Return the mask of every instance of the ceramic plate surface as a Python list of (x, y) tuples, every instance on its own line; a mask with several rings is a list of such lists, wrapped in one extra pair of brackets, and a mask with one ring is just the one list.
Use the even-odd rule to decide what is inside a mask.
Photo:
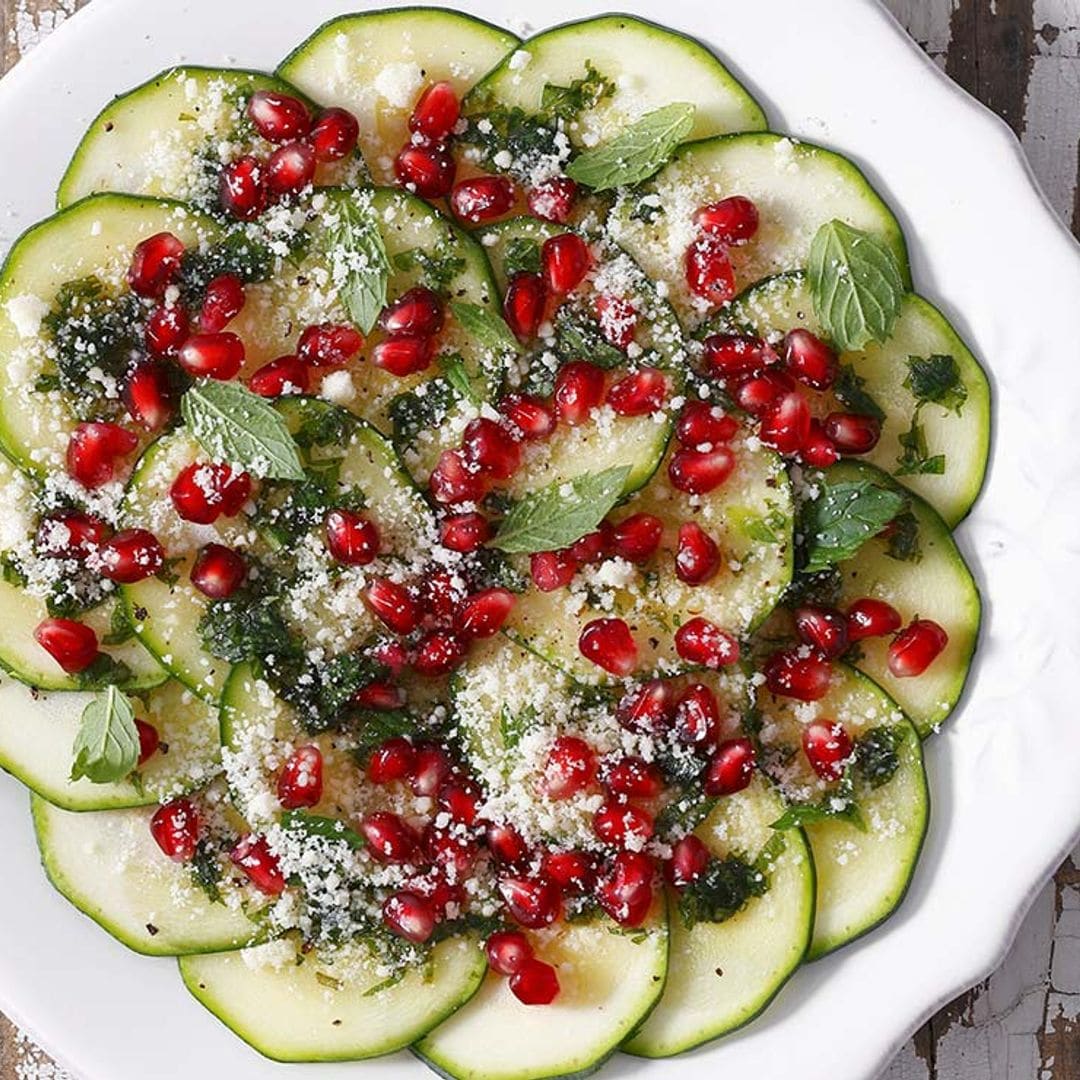
[[(929, 837), (909, 895), (895, 917), (861, 942), (801, 971), (761, 1019), (733, 1036), (677, 1060), (652, 1063), (616, 1058), (602, 1075), (688, 1080), (725, 1074), (768, 1080), (790, 1076), (795, 1063), (801, 1080), (868, 1080), (930, 1011), (982, 977), (999, 961), (1034, 893), (1075, 840), (1080, 818), (1080, 729), (1075, 701), (1080, 652), (1080, 249), (1048, 209), (1028, 173), (1019, 145), (1003, 125), (945, 79), (872, 0), (637, 0), (620, 8), (697, 36), (713, 47), (765, 106), (772, 126), (833, 147), (857, 159), (902, 220), (912, 251), (916, 287), (946, 311), (988, 369), (995, 390), (993, 458), (985, 491), (957, 537), (982, 587), (987, 612), (968, 696), (946, 729), (926, 747), (933, 807)], [(190, 1080), (192, 1076), (308, 1080), (418, 1078), (425, 1068), (407, 1055), (354, 1065), (278, 1066), (260, 1059), (185, 993), (172, 961), (143, 959), (127, 952), (51, 890), (39, 868), (24, 789), (0, 775), (0, 824), (4, 860), (0, 907), (0, 1007), (29, 1029), (82, 1080)], [(327, 17), (368, 6), (353, 0), (94, 0), (0, 82), (0, 146), (5, 147), (0, 199), (0, 249), (51, 208), (54, 188), (85, 126), (108, 98), (179, 62), (270, 68)], [(515, 0), (510, 29), (541, 28), (606, 10), (565, 0)], [(459, 0), (456, 6), (506, 26), (505, 1)], [(669, 95), (678, 100), (677, 71)]]

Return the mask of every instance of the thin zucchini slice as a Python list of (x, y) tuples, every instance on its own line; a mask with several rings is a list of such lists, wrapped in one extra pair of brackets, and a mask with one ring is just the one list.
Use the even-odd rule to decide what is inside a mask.
[(188, 990), (238, 1036), (269, 1059), (286, 1062), (359, 1060), (405, 1048), (457, 1010), (476, 993), (487, 967), (484, 953), (476, 937), (454, 937), (435, 945), (429, 965), (410, 970), (403, 978), (389, 985), (362, 943), (327, 952), (302, 953), (290, 938), (249, 949), (203, 956), (184, 956), (179, 959), (180, 974)]
[(899, 223), (856, 165), (841, 155), (790, 137), (766, 132), (719, 137), (689, 144), (644, 188), (656, 212), (642, 213), (640, 196), (626, 197), (613, 209), (608, 228), (614, 240), (626, 248), (653, 280), (666, 283), (673, 306), (687, 327), (697, 327), (710, 313), (707, 305), (689, 293), (683, 270), (685, 252), (697, 234), (693, 219), (698, 207), (731, 195), (744, 195), (757, 203), (761, 223), (753, 240), (729, 251), (740, 291), (768, 276), (805, 266), (811, 242), (818, 228), (836, 218), (879, 237), (895, 254), (905, 282), (910, 282), (906, 245)]
[[(872, 451), (860, 458), (896, 476), (905, 486), (930, 503), (952, 528), (966, 515), (981, 489), (988, 461), (991, 421), (990, 388), (984, 370), (942, 314), (926, 300), (910, 292), (905, 296), (891, 336), (884, 344), (871, 343), (866, 350), (840, 356), (845, 372), (837, 388), (822, 397), (824, 411), (861, 411), (857, 401), (842, 402), (837, 396), (853, 376), (884, 415), (881, 439)], [(801, 326), (822, 337), (804, 272), (791, 272), (763, 281), (738, 297), (721, 316), (722, 328), (736, 328), (769, 338)], [(927, 400), (921, 407), (909, 386), (909, 358), (926, 359), (934, 355), (952, 357), (964, 399), (958, 411)], [(901, 438), (917, 420), (925, 438), (928, 459), (944, 454), (941, 473), (913, 471), (903, 468)]]
[(360, 146), (376, 183), (394, 183), (393, 158), (409, 140), (408, 119), (423, 89), (435, 82), (448, 81), (460, 97), (520, 42), (513, 34), (474, 17), (455, 11), (427, 8), (408, 8), (345, 15), (328, 21), (291, 52), (278, 66), (277, 74), (319, 100), (351, 110), (360, 122)]

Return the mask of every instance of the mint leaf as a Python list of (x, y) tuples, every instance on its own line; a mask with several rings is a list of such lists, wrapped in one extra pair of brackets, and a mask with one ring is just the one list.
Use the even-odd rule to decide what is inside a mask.
[(503, 703), (500, 714), (500, 729), (504, 749), (511, 749), (517, 746), (521, 739), (535, 723), (537, 718), (536, 710), (530, 703), (519, 713), (513, 714), (507, 705)]
[(626, 364), (626, 354), (611, 344), (604, 338), (599, 322), (580, 308), (567, 304), (562, 304), (555, 316), (555, 351), (560, 360), (567, 362), (574, 360), (585, 360), (607, 370)]
[(301, 832), (307, 836), (325, 839), (343, 841), (353, 850), (359, 850), (365, 846), (365, 839), (343, 822), (337, 819), (308, 813), (300, 810), (286, 810), (281, 816), (281, 824), (288, 830)]
[(126, 696), (111, 685), (96, 695), (83, 711), (80, 728), (73, 745), (74, 759), (70, 777), (74, 781), (84, 777), (95, 783), (108, 783), (120, 780), (129, 775), (138, 763), (140, 744), (133, 709)]
[(872, 340), (883, 342), (888, 339), (899, 314), (904, 287), (900, 270), (893, 252), (877, 238), (836, 219), (819, 228), (811, 244), (807, 271), (815, 311), (820, 322), (836, 347), (842, 351), (860, 350)]
[(519, 343), (502, 318), (479, 305), (462, 302), (452, 302), (449, 306), (454, 317), (468, 334), (477, 339), (483, 347), (496, 352), (509, 352), (518, 353), (520, 349)]
[(900, 514), (891, 524), (887, 538), (887, 556), (895, 560), (902, 561), (920, 562), (923, 554), (920, 539), (919, 519), (909, 510)]
[(677, 146), (689, 135), (694, 123), (695, 106), (687, 103), (673, 103), (646, 114), (609, 141), (582, 153), (567, 165), (566, 173), (570, 178), (597, 191), (638, 183), (651, 177), (669, 160)]
[(235, 465), (256, 476), (263, 478), (302, 480), (305, 475), (295, 445), (284, 419), (268, 402), (238, 383), (207, 380), (193, 386), (182, 398), (181, 413), (190, 433), (214, 461)]
[(906, 502), (902, 495), (864, 480), (830, 485), (824, 480), (824, 490), (816, 501), (806, 504), (802, 531), (806, 539), (806, 563), (801, 572), (814, 573), (852, 557), (867, 540), (881, 532), (905, 507)]
[(838, 400), (850, 410), (861, 415), (872, 416), (880, 422), (886, 421), (886, 414), (877, 402), (864, 388), (866, 380), (857, 374), (850, 364), (841, 364), (833, 391)]
[(474, 405), (479, 406), (482, 401), (473, 386), (463, 359), (459, 354), (449, 354), (439, 358), (445, 380), (453, 389), (460, 398), (469, 402)]
[(336, 202), (341, 221), (330, 233), (329, 254), (332, 278), (351, 320), (366, 334), (371, 331), (386, 304), (390, 267), (387, 251), (374, 213), (369, 206), (362, 206), (353, 199), (347, 198)]
[(967, 390), (960, 376), (956, 360), (950, 355), (934, 354), (926, 358), (908, 356), (909, 373), (903, 384), (914, 396), (919, 406), (928, 403), (935, 403), (950, 411), (960, 415), (967, 398)]
[(946, 464), (945, 454), (930, 455), (924, 429), (918, 419), (919, 411), (917, 407), (909, 430), (897, 436), (902, 451), (897, 460), (896, 475), (940, 475), (944, 473)]
[(512, 236), (507, 240), (503, 254), (503, 267), (506, 277), (510, 278), (519, 273), (540, 273), (542, 261), (540, 242), (532, 237), (524, 236)]
[(557, 481), (517, 502), (503, 520), (496, 536), (489, 542), (491, 546), (510, 553), (529, 553), (557, 550), (568, 546), (595, 528), (620, 498), (631, 466), (614, 466), (599, 473), (585, 473), (568, 482)]

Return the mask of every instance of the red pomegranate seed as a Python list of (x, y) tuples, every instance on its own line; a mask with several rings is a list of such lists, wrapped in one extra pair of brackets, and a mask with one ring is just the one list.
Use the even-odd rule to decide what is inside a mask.
[(438, 807), (449, 815), (452, 820), (471, 827), (476, 822), (482, 795), (479, 788), (473, 781), (466, 780), (452, 781), (441, 786), (438, 792)]
[(561, 367), (556, 376), (553, 400), (557, 416), (565, 423), (576, 426), (586, 421), (592, 411), (600, 406), (603, 400), (605, 377), (603, 369), (587, 361), (570, 361)]
[(711, 757), (706, 770), (703, 783), (705, 793), (710, 796), (727, 796), (743, 790), (750, 784), (753, 775), (755, 759), (755, 749), (749, 739), (737, 738), (722, 742)]
[(306, 394), (310, 386), (310, 376), (308, 366), (295, 355), (285, 355), (267, 363), (254, 372), (250, 378), (248, 384), (251, 391), (263, 397), (274, 398), (286, 395)]
[(451, 763), (447, 753), (439, 746), (429, 743), (422, 743), (416, 748), (414, 764), (411, 777), (411, 787), (415, 795), (423, 797), (434, 797), (450, 775)]
[(262, 89), (254, 92), (249, 99), (246, 113), (261, 136), (273, 143), (279, 143), (305, 136), (311, 128), (311, 117), (305, 104), (297, 98), (270, 90)]
[(596, 813), (593, 820), (593, 830), (603, 842), (616, 846), (633, 846), (638, 847), (650, 838), (654, 831), (654, 822), (652, 816), (642, 808), (622, 802), (606, 802)]
[(726, 415), (720, 406), (701, 400), (688, 403), (683, 409), (676, 424), (675, 432), (677, 440), (684, 446), (692, 449), (707, 446), (711, 447), (728, 442), (738, 433), (739, 427), (738, 421), (733, 417)]
[(453, 214), (460, 220), (473, 224), (478, 224), (493, 220), (506, 214), (512, 209), (516, 198), (514, 183), (506, 176), (479, 176), (455, 184), (450, 194), (449, 203)]
[(168, 286), (180, 272), (182, 256), (185, 250), (183, 243), (174, 235), (168, 232), (160, 232), (138, 243), (134, 250), (132, 260), (127, 272), (127, 281), (132, 291), (142, 297), (160, 299)]
[(242, 871), (259, 891), (267, 895), (277, 896), (284, 892), (286, 883), (276, 856), (271, 852), (266, 836), (247, 836), (236, 845), (230, 854), (231, 861)]
[(508, 977), (519, 971), (524, 963), (533, 956), (533, 950), (526, 936), (519, 931), (496, 931), (488, 937), (485, 948), (490, 968), (500, 974)]
[(230, 380), (238, 374), (245, 360), (245, 349), (242, 341), (236, 334), (227, 332), (197, 334), (188, 338), (178, 351), (178, 362), (192, 377), (206, 377), (222, 380)]
[(172, 417), (175, 411), (169, 372), (166, 366), (156, 361), (148, 360), (140, 363), (134, 368), (124, 384), (123, 398), (128, 415), (146, 431), (155, 432), (164, 427)]
[(345, 565), (358, 566), (369, 565), (377, 556), (380, 549), (380, 539), (378, 530), (374, 522), (364, 516), (345, 509), (335, 509), (328, 513), (325, 520), (326, 547), (336, 561)]
[(530, 215), (557, 224), (564, 224), (569, 220), (577, 194), (577, 184), (568, 177), (560, 176), (543, 182), (530, 190), (527, 197), (527, 203)]
[(465, 601), (466, 595), (465, 581), (459, 574), (446, 570), (429, 572), (422, 581), (420, 587), (420, 595), (428, 613), (441, 623), (452, 619), (459, 605)]
[(509, 978), (509, 987), (514, 996), (523, 1004), (529, 1006), (542, 1006), (550, 1004), (559, 995), (560, 986), (555, 968), (547, 963), (533, 957), (524, 961), (519, 970)]
[(409, 861), (418, 847), (419, 837), (415, 829), (397, 814), (387, 811), (377, 811), (364, 817), (360, 825), (361, 830), (367, 842), (369, 853), (378, 861), (384, 863), (403, 863)]
[(327, 162), (341, 160), (351, 154), (356, 148), (359, 135), (359, 125), (355, 116), (347, 110), (335, 107), (323, 110), (318, 116), (311, 130), (309, 139), (314, 149), (317, 162)]
[(418, 606), (405, 586), (384, 578), (373, 580), (364, 595), (368, 605), (380, 620), (395, 633), (406, 635), (415, 630), (420, 621), (421, 613)]
[(402, 294), (380, 314), (379, 325), (384, 331), (391, 334), (407, 334), (430, 337), (440, 332), (444, 324), (444, 305), (440, 295), (423, 286), (415, 286)]
[(536, 337), (544, 316), (547, 297), (544, 281), (540, 273), (518, 272), (510, 278), (504, 299), (503, 310), (504, 320), (521, 343), (528, 342)]
[(42, 520), (36, 532), (35, 543), (35, 552), (47, 558), (84, 559), (94, 554), (107, 537), (109, 527), (103, 522), (79, 511), (68, 511), (50, 515)]
[(468, 465), (461, 450), (448, 450), (442, 452), (429, 479), (429, 488), (434, 499), (440, 503), (450, 505), (466, 502), (475, 502), (484, 496), (485, 485), (477, 469)]
[(591, 891), (595, 885), (595, 866), (593, 856), (585, 851), (569, 850), (560, 852), (546, 852), (543, 858), (543, 871), (564, 893), (583, 894)]
[(829, 414), (824, 420), (824, 430), (839, 452), (846, 454), (866, 454), (877, 445), (881, 435), (881, 422), (874, 416), (835, 412)]
[(481, 417), (471, 421), (465, 428), (462, 439), (462, 448), (466, 461), (488, 475), (499, 480), (506, 480), (513, 476), (520, 464), (522, 455), (521, 446), (506, 427), (486, 417)]
[(508, 824), (491, 824), (486, 831), (486, 842), (490, 850), (497, 861), (506, 865), (515, 866), (520, 865), (527, 858), (528, 850), (526, 843), (514, 827)]
[(754, 376), (741, 381), (735, 390), (735, 399), (740, 408), (757, 417), (762, 417), (779, 398), (795, 389), (795, 381), (784, 372), (770, 369), (758, 376)]
[(584, 535), (577, 540), (567, 549), (570, 555), (579, 566), (600, 562), (612, 552), (613, 530), (607, 522), (602, 522), (598, 528)]
[(608, 791), (615, 795), (647, 799), (656, 797), (664, 791), (665, 783), (663, 774), (657, 766), (637, 756), (628, 756), (620, 759), (609, 769), (603, 783)]
[(161, 304), (153, 309), (148, 315), (144, 331), (144, 338), (148, 351), (158, 357), (173, 356), (190, 334), (189, 319), (186, 309), (180, 304)]
[(708, 867), (711, 856), (705, 844), (695, 834), (688, 834), (680, 839), (674, 846), (670, 857), (664, 867), (665, 877), (672, 886), (678, 889), (682, 889), (698, 880)]
[(948, 634), (938, 623), (927, 619), (916, 619), (899, 633), (888, 649), (888, 665), (890, 673), (896, 678), (915, 677), (922, 675), (948, 645)]
[(247, 154), (224, 167), (219, 177), (219, 202), (226, 211), (239, 220), (249, 221), (259, 216), (265, 208), (267, 202), (264, 165), (256, 158)]
[(387, 668), (393, 677), (400, 677), (408, 664), (408, 651), (402, 642), (390, 639), (385, 639), (375, 643), (369, 650), (369, 656), (379, 664)]
[(819, 720), (810, 724), (803, 730), (802, 737), (803, 750), (814, 772), (824, 780), (831, 782), (841, 780), (847, 763), (852, 755), (852, 741), (843, 726), (836, 722), (825, 720)]
[(616, 709), (616, 718), (621, 726), (638, 734), (655, 735), (662, 733), (670, 725), (674, 704), (671, 688), (663, 681), (655, 679), (627, 693), (620, 701)]
[(690, 663), (714, 669), (735, 663), (740, 659), (740, 649), (737, 639), (711, 622), (699, 616), (690, 619), (676, 631), (674, 639), (677, 653), (683, 659)]
[(707, 451), (684, 448), (677, 449), (668, 462), (668, 474), (672, 484), (676, 489), (692, 494), (705, 494), (722, 485), (731, 476), (737, 462), (734, 454), (728, 446), (718, 445)]
[(323, 754), (316, 745), (306, 745), (295, 750), (285, 762), (278, 776), (277, 787), (278, 801), (284, 809), (295, 809), (313, 807), (321, 800), (323, 791)]
[(694, 215), (694, 222), (703, 231), (726, 243), (733, 244), (749, 241), (755, 234), (759, 224), (759, 216), (757, 208), (753, 201), (743, 196), (736, 195), (700, 207)]
[(816, 651), (803, 647), (776, 651), (766, 663), (764, 671), (767, 687), (773, 694), (791, 697), (801, 701), (815, 701), (821, 699), (828, 692), (831, 682), (832, 668), (827, 658)]
[(622, 926), (639, 927), (645, 920), (653, 904), (653, 886), (656, 870), (653, 860), (644, 853), (632, 851), (619, 851), (612, 861), (610, 869), (597, 890), (597, 901), (606, 913)]
[(411, 335), (395, 335), (384, 339), (378, 343), (372, 351), (371, 362), (375, 365), (398, 377), (404, 377), (418, 373), (428, 368), (434, 359), (435, 347), (434, 338)]
[(566, 551), (533, 553), (530, 557), (530, 572), (533, 582), (540, 591), (549, 592), (568, 586), (579, 569), (575, 559)]
[(637, 324), (637, 313), (633, 305), (628, 301), (619, 297), (607, 294), (601, 294), (596, 297), (595, 308), (601, 332), (606, 342), (619, 349), (625, 351), (634, 340)]
[(414, 770), (416, 755), (412, 745), (405, 737), (397, 736), (386, 740), (372, 752), (367, 768), (367, 776), (372, 783), (380, 785), (409, 778)]
[(706, 368), (712, 375), (724, 380), (749, 375), (756, 375), (780, 360), (774, 348), (759, 337), (739, 334), (714, 334), (703, 341), (703, 358)]
[(783, 342), (783, 356), (785, 367), (792, 376), (806, 385), (818, 390), (828, 389), (835, 381), (839, 370), (838, 359), (835, 353), (826, 343), (806, 329), (796, 328), (787, 333)]
[[(423, 840), (424, 852), (434, 865), (439, 868), (450, 881), (461, 882), (468, 876), (474, 866), (479, 855), (479, 846), (470, 839), (461, 835), (462, 831), (453, 825), (448, 829), (437, 828), (431, 823), (425, 830)], [(465, 815), (470, 815), (467, 824), (472, 825), (476, 820), (476, 808), (480, 797), (472, 784), (467, 784), (449, 785), (440, 792), (440, 805), (442, 805), (443, 792), (447, 792), (448, 811), (458, 820), (465, 821)]]
[(848, 637), (847, 622), (843, 614), (833, 609), (810, 605), (805, 605), (792, 612), (796, 632), (805, 643), (814, 647), (828, 658), (836, 658), (843, 654), (848, 646)]
[(413, 660), (414, 670), (421, 675), (428, 677), (435, 677), (446, 674), (453, 670), (461, 663), (467, 651), (467, 646), (459, 637), (449, 631), (435, 630), (428, 634), (418, 643)]
[(151, 835), (163, 853), (172, 860), (179, 862), (187, 862), (193, 857), (199, 840), (200, 824), (198, 813), (193, 803), (185, 798), (178, 798), (160, 806), (150, 820)]
[(567, 798), (584, 790), (594, 782), (597, 772), (596, 754), (591, 745), (584, 740), (574, 736), (559, 736), (554, 742), (549, 751), (543, 771), (542, 788), (548, 797), (558, 800)]
[(454, 628), (459, 635), (466, 640), (491, 637), (501, 629), (514, 605), (516, 600), (515, 594), (506, 588), (492, 587), (473, 594), (459, 608), (454, 620)]
[(707, 234), (696, 238), (688, 247), (685, 258), (685, 280), (690, 291), (706, 300), (713, 305), (723, 305), (735, 296), (735, 277), (726, 244)]
[(95, 560), (103, 576), (117, 583), (130, 584), (141, 581), (158, 573), (164, 565), (165, 553), (161, 544), (153, 534), (144, 529), (128, 529), (117, 533), (99, 548)]
[(304, 363), (317, 367), (343, 367), (356, 357), (364, 345), (364, 336), (352, 326), (342, 324), (322, 323), (306, 327), (298, 340), (297, 355)]
[(586, 624), (579, 638), (579, 649), (584, 657), (614, 676), (625, 677), (633, 673), (638, 661), (638, 649), (628, 625), (624, 620), (617, 618), (602, 618), (593, 620)]
[(201, 331), (211, 333), (220, 332), (244, 307), (246, 296), (243, 282), (235, 274), (221, 274), (208, 283), (199, 316), (199, 326)]
[(204, 595), (213, 599), (225, 599), (233, 595), (244, 582), (247, 575), (247, 567), (243, 557), (231, 549), (220, 544), (212, 543), (201, 549), (193, 565), (190, 576), (193, 586)]
[(422, 146), (409, 143), (404, 146), (395, 159), (394, 165), (396, 178), (408, 190), (425, 199), (441, 198), (450, 193), (454, 185), (456, 167), (453, 157), (444, 145)]
[(663, 523), (657, 516), (646, 513), (638, 513), (627, 518), (615, 525), (612, 535), (612, 546), (616, 555), (634, 563), (646, 563), (658, 550), (663, 534)]
[(718, 737), (720, 728), (720, 716), (718, 703), (715, 695), (709, 687), (701, 683), (694, 683), (687, 686), (678, 697), (673, 722), (673, 732), (677, 740), (685, 745), (702, 747), (714, 745)]
[(392, 711), (401, 707), (405, 704), (406, 696), (402, 688), (389, 681), (380, 680), (371, 683), (357, 690), (352, 699), (353, 704), (361, 708), (378, 711)]
[(160, 746), (161, 740), (157, 728), (145, 721), (136, 718), (135, 722), (140, 748), (136, 766), (142, 766), (156, 753)]
[(252, 485), (251, 477), (245, 472), (234, 473), (231, 467), (223, 464), (195, 462), (185, 467), (177, 476), (170, 490), (170, 495), (174, 508), (182, 519), (199, 524), (211, 524), (223, 515), (232, 517), (238, 514), (250, 496)]
[(821, 423), (816, 419), (811, 419), (809, 434), (800, 449), (800, 454), (804, 463), (815, 468), (826, 468), (835, 463), (840, 458), (836, 447), (825, 431)]
[(499, 411), (521, 434), (525, 440), (534, 440), (548, 437), (555, 429), (555, 416), (545, 403), (537, 398), (524, 395), (510, 395), (500, 402)]
[(667, 379), (658, 369), (646, 367), (630, 374), (613, 384), (607, 393), (607, 402), (617, 415), (632, 416), (640, 416), (653, 414), (661, 410), (666, 402), (668, 393)]
[(435, 908), (431, 901), (415, 892), (402, 890), (393, 894), (383, 902), (382, 913), (383, 921), (390, 930), (399, 936), (418, 944), (426, 942), (434, 932), (436, 921)]
[(853, 643), (871, 637), (886, 636), (899, 630), (902, 624), (902, 618), (899, 612), (889, 604), (883, 601), (867, 597), (857, 600), (848, 608), (846, 618), (848, 639)]
[(480, 548), (492, 535), (491, 523), (479, 512), (468, 512), (449, 516), (440, 522), (440, 542), (445, 548), (462, 553), (470, 553)]
[(573, 233), (565, 233), (546, 239), (541, 248), (542, 270), (545, 283), (549, 292), (556, 296), (565, 296), (574, 290), (584, 279), (592, 264), (592, 255), (586, 242), (579, 236)]
[(58, 664), (67, 674), (78, 674), (90, 666), (100, 653), (97, 636), (92, 628), (72, 620), (61, 618), (46, 618), (34, 629), (34, 639)]
[(115, 478), (117, 460), (131, 453), (138, 446), (138, 439), (136, 435), (115, 424), (107, 422), (88, 422), (79, 424), (71, 435), (67, 450), (67, 469), (70, 475), (86, 488), (97, 488)]
[(792, 391), (776, 399), (761, 420), (760, 437), (762, 441), (784, 454), (793, 454), (798, 452), (808, 439), (810, 433), (811, 413), (805, 397), (799, 391)]
[(499, 891), (510, 914), (520, 925), (530, 929), (537, 929), (550, 925), (560, 916), (562, 905), (558, 888), (550, 881), (535, 877), (503, 877), (498, 883)]
[(448, 82), (438, 82), (429, 86), (421, 95), (416, 104), (409, 120), (409, 130), (435, 142), (439, 142), (451, 135), (460, 115), (460, 104), (453, 86)]
[(688, 522), (680, 525), (675, 563), (676, 573), (680, 580), (693, 586), (701, 585), (713, 578), (719, 569), (721, 559), (719, 549), (714, 540), (695, 522)]

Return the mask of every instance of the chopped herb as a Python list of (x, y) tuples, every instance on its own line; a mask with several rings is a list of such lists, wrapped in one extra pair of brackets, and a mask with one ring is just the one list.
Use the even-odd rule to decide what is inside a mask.
[(128, 616), (125, 605), (121, 603), (116, 603), (111, 612), (109, 630), (101, 637), (101, 643), (108, 646), (119, 646), (134, 638), (134, 629)]
[(909, 430), (899, 435), (898, 440), (902, 449), (897, 461), (896, 476), (915, 475), (942, 475), (945, 471), (947, 457), (943, 454), (930, 455), (924, 428), (918, 419), (919, 411), (917, 407)]
[(606, 370), (626, 364), (626, 354), (606, 341), (597, 320), (580, 307), (563, 304), (555, 315), (555, 351), (561, 361), (586, 360)]
[(192, 875), (196, 883), (205, 893), (210, 901), (215, 903), (221, 901), (220, 884), (222, 876), (221, 868), (216, 853), (204, 838), (198, 842), (190, 864)]
[(503, 262), (505, 275), (509, 278), (518, 273), (538, 273), (541, 268), (541, 245), (535, 238), (523, 236), (513, 236), (507, 240), (503, 253)]
[(423, 384), (421, 388), (396, 395), (390, 402), (388, 413), (392, 425), (395, 442), (408, 445), (414, 442), (421, 433), (437, 429), (450, 414), (461, 399), (459, 394), (446, 376), (439, 376)]
[(753, 898), (763, 896), (768, 888), (768, 879), (760, 870), (740, 856), (730, 855), (722, 859), (713, 858), (699, 878), (684, 888), (679, 897), (679, 912), (685, 926), (690, 930), (699, 922), (722, 922), (736, 914)]
[(85, 689), (106, 688), (111, 685), (121, 685), (129, 682), (133, 674), (127, 664), (102, 651), (94, 660), (91, 665), (73, 677), (80, 688)]
[(518, 713), (513, 713), (505, 703), (500, 710), (500, 728), (503, 745), (505, 749), (511, 749), (517, 746), (521, 739), (536, 722), (537, 714), (534, 707), (528, 705)]
[(510, 168), (501, 170), (526, 183), (536, 168), (550, 167), (550, 163), (562, 160), (564, 152), (561, 148), (559, 134), (554, 123), (547, 123), (543, 117), (530, 115), (518, 107), (508, 108), (489, 101), (481, 104), (481, 110), (468, 118), (466, 131), (456, 137), (456, 143), (478, 150), (483, 165), (490, 169), (498, 168), (494, 159), (504, 151), (510, 154)]
[(902, 513), (895, 518), (888, 529), (886, 554), (895, 560), (917, 562), (921, 560), (922, 554), (919, 532), (919, 521), (910, 510)]
[(393, 265), (398, 270), (404, 272), (418, 271), (418, 282), (435, 292), (445, 295), (449, 293), (455, 278), (466, 269), (466, 260), (457, 256), (446, 254), (431, 255), (419, 247), (398, 252), (392, 258)]
[(693, 831), (708, 818), (719, 802), (717, 797), (706, 796), (698, 785), (686, 792), (678, 798), (667, 804), (660, 812), (656, 820), (657, 831), (662, 835), (684, 835)]
[(570, 121), (576, 119), (581, 113), (593, 108), (601, 101), (611, 96), (615, 90), (615, 84), (596, 69), (590, 60), (586, 60), (586, 76), (575, 79), (567, 86), (548, 83), (542, 88), (541, 113), (548, 120), (559, 119)]
[(478, 406), (483, 402), (474, 387), (464, 360), (459, 353), (440, 355), (439, 363), (443, 371), (444, 376), (459, 398)]
[(360, 712), (357, 717), (358, 743), (352, 752), (356, 761), (366, 767), (371, 753), (383, 742), (392, 737), (405, 737), (415, 735), (418, 727), (417, 717), (404, 710)]
[(274, 270), (274, 255), (266, 245), (253, 240), (244, 230), (236, 230), (219, 242), (204, 248), (193, 248), (186, 251), (182, 258), (178, 283), (183, 301), (188, 305), (197, 306), (201, 303), (209, 282), (220, 275), (229, 274), (236, 276), (245, 284), (266, 281)]
[(339, 819), (313, 814), (300, 810), (285, 810), (281, 817), (281, 824), (285, 829), (300, 832), (307, 836), (343, 842), (352, 850), (359, 850), (365, 846), (365, 839)]
[(934, 354), (926, 358), (911, 355), (908, 359), (909, 372), (903, 384), (914, 396), (919, 406), (928, 403), (935, 403), (950, 411), (960, 415), (967, 398), (967, 390), (962, 380), (954, 357), (950, 355)]
[(771, 823), (771, 828), (780, 831), (834, 819), (846, 820), (861, 831), (865, 831), (866, 825), (854, 799), (851, 772), (849, 767), (834, 791), (828, 794), (818, 803), (794, 803), (788, 806), (779, 819)]
[(857, 739), (854, 746), (854, 769), (874, 790), (889, 782), (898, 770), (900, 763), (898, 749), (906, 735), (904, 729), (898, 725), (886, 725), (873, 728)]
[(880, 422), (886, 421), (886, 413), (865, 389), (865, 379), (857, 374), (851, 364), (841, 364), (833, 390), (836, 397), (844, 406), (856, 414), (873, 417)]

